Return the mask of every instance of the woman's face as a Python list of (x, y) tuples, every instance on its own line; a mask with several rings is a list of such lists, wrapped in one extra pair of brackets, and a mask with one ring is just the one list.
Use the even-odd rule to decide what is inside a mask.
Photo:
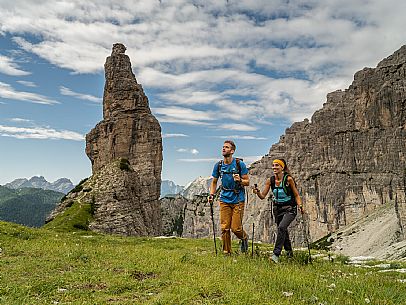
[(281, 173), (283, 170), (280, 164), (278, 163), (273, 163), (272, 165), (272, 169), (275, 175), (276, 174)]

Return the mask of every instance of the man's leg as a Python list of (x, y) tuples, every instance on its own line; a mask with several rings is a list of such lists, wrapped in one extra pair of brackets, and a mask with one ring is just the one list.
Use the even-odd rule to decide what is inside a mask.
[(224, 203), (220, 201), (220, 219), (221, 229), (223, 248), (223, 253), (231, 253), (231, 236), (230, 231), (232, 215), (232, 207), (228, 204)]
[(243, 229), (242, 223), (244, 212), (244, 206), (245, 206), (244, 202), (239, 202), (241, 203), (235, 204), (233, 206), (232, 217), (231, 228), (232, 232), (240, 239), (244, 239), (248, 238), (246, 233)]

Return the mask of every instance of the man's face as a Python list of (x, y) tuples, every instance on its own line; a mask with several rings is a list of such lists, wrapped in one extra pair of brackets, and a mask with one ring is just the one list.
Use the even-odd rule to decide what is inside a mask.
[(227, 143), (224, 143), (222, 149), (222, 155), (225, 157), (231, 156), (234, 152), (235, 151), (231, 148), (231, 144)]

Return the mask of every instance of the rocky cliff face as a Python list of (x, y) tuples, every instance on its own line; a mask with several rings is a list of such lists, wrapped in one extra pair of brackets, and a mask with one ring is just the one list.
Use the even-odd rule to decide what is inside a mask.
[[(391, 243), (405, 239), (406, 229), (406, 160), (406, 45), (402, 48), (378, 64), (376, 68), (366, 68), (356, 73), (352, 85), (346, 90), (333, 92), (327, 95), (327, 100), (322, 109), (316, 112), (311, 119), (293, 124), (280, 139), (261, 160), (252, 164), (250, 168), (251, 185), (257, 183), (262, 189), (266, 179), (272, 175), (272, 159), (281, 157), (287, 160), (290, 170), (296, 181), (310, 219), (304, 223), (300, 213), (291, 226), (291, 238), (296, 246), (304, 245), (304, 230), (309, 227), (312, 241), (352, 224), (385, 205), (387, 213), (395, 217), (396, 232), (391, 233)], [(270, 202), (266, 200), (260, 200), (250, 192), (243, 222), (246, 230), (250, 233), (253, 222), (255, 226), (255, 239), (274, 243), (276, 232)], [(210, 215), (204, 199), (196, 197), (185, 205), (183, 232), (184, 236), (209, 236)]]
[(209, 192), (209, 189), (212, 179), (209, 175), (209, 177), (204, 177), (200, 176), (185, 186), (183, 191), (181, 193), (182, 196), (191, 200), (197, 195), (206, 194)]
[[(159, 200), (161, 180), (162, 158), (162, 146), (161, 129), (158, 121), (151, 113), (148, 100), (140, 84), (138, 84), (132, 70), (129, 57), (125, 53), (126, 47), (121, 44), (114, 44), (111, 56), (107, 58), (105, 65), (105, 84), (103, 102), (103, 120), (96, 125), (86, 136), (86, 153), (91, 161), (93, 173), (92, 177), (85, 182), (79, 191), (68, 195), (67, 200), (73, 200), (91, 203), (93, 208), (93, 219), (89, 225), (90, 230), (127, 235), (160, 235), (162, 226)], [(58, 214), (66, 204), (62, 203), (58, 210), (50, 218)]]
[[(293, 124), (280, 139), (279, 143), (272, 146), (268, 155), (252, 165), (250, 171), (252, 183), (257, 183), (263, 188), (265, 179), (271, 175), (272, 160), (278, 156), (286, 159), (297, 182), (307, 210), (311, 214), (310, 230), (313, 241), (344, 226), (348, 226), (382, 205), (389, 204), (395, 215), (400, 239), (405, 239), (406, 223), (406, 203), (405, 199), (406, 167), (405, 157), (406, 151), (406, 45), (402, 48), (378, 64), (374, 69), (366, 68), (356, 73), (352, 85), (344, 91), (340, 90), (329, 94), (323, 108), (315, 113), (310, 121), (306, 120)], [(259, 214), (254, 219), (257, 223), (266, 222), (260, 213), (266, 210), (264, 202), (254, 199), (248, 213)], [(293, 234), (298, 235), (300, 241), (300, 230), (294, 230)], [(265, 235), (258, 237), (267, 239)]]

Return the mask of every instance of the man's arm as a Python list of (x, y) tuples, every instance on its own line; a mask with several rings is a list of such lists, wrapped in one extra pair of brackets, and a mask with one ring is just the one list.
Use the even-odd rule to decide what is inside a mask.
[(248, 174), (244, 174), (246, 175), (242, 175), (241, 180), (241, 182), (240, 182), (242, 186), (249, 186), (249, 178)]
[(214, 196), (214, 195), (216, 191), (218, 178), (213, 177), (213, 179), (210, 185), (208, 200), (209, 205), (210, 204), (213, 204)]
[(210, 185), (209, 193), (210, 195), (214, 195), (216, 191), (217, 186), (218, 178), (213, 177), (213, 179)]

